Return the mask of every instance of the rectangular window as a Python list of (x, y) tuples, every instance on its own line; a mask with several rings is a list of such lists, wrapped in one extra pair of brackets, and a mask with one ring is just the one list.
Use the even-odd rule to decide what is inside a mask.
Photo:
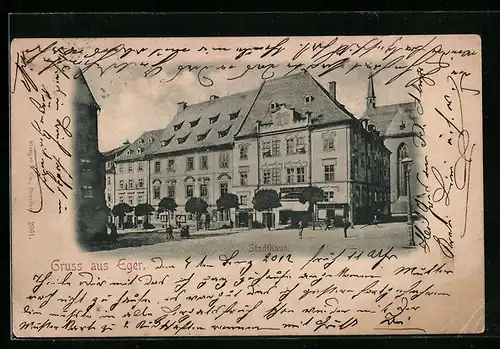
[(142, 172), (144, 168), (143, 169), (143, 164), (144, 163), (140, 162), (138, 164), (138, 171), (141, 172)]
[(221, 197), (226, 194), (228, 193), (228, 183), (227, 183), (223, 182), (225, 183), (220, 183), (220, 195)]
[(133, 187), (133, 180), (131, 179), (128, 180), (128, 184), (127, 188), (129, 189), (132, 189)]
[(302, 154), (306, 153), (305, 138), (306, 137), (301, 136), (296, 138), (296, 152)]
[(133, 206), (133, 196), (128, 196), (128, 202), (130, 206)]
[(248, 201), (248, 196), (246, 195), (240, 195), (240, 205), (245, 205), (243, 206), (247, 205)]
[(83, 197), (86, 198), (92, 198), (93, 196), (92, 186), (83, 186)]
[(153, 198), (155, 199), (159, 199), (161, 195), (160, 191), (160, 187), (158, 186), (156, 187), (154, 187), (153, 192)]
[(186, 198), (190, 198), (194, 197), (194, 185), (190, 184), (187, 184), (186, 187)]
[(155, 161), (154, 168), (154, 172), (156, 173), (160, 173), (161, 171), (161, 162), (159, 161)]
[(291, 155), (295, 154), (295, 140), (293, 139), (287, 139), (286, 142), (286, 151), (287, 155)]
[(240, 171), (240, 184), (241, 186), (245, 186), (248, 185), (248, 172), (246, 171)]
[(324, 168), (325, 181), (334, 181), (335, 179), (335, 165), (331, 164), (332, 165), (325, 165)]
[(124, 180), (119, 180), (119, 189), (124, 189)]
[(200, 169), (205, 170), (209, 169), (208, 168), (208, 157), (207, 155), (204, 155), (200, 156)]
[(175, 160), (173, 159), (169, 159), (167, 165), (167, 171), (170, 172), (175, 172)]
[(175, 198), (175, 185), (171, 184), (168, 187), (168, 197)]
[(124, 169), (123, 164), (120, 164), (118, 167), (118, 171), (119, 173), (123, 173)]
[(207, 184), (201, 184), (200, 187), (200, 197), (204, 198), (208, 198), (208, 189)]
[(281, 182), (281, 170), (278, 168), (273, 168), (271, 171), (271, 177), (272, 184), (280, 184)]
[(246, 145), (241, 145), (240, 148), (240, 160), (247, 160), (248, 158), (248, 146)]
[(133, 172), (133, 165), (134, 164), (130, 163), (128, 165), (128, 172)]
[(145, 179), (141, 178), (138, 180), (138, 186), (139, 188), (143, 188), (144, 186), (144, 180)]
[(271, 182), (271, 170), (264, 170), (263, 173), (263, 183), (266, 184), (270, 184)]
[(293, 168), (287, 168), (286, 171), (286, 182), (289, 183), (294, 183), (295, 181), (295, 169)]
[(296, 169), (297, 179), (297, 183), (304, 183), (305, 181), (305, 167), (299, 167), (297, 168)]
[(267, 157), (271, 156), (271, 146), (269, 141), (266, 141), (262, 143), (262, 151), (263, 157)]
[(108, 177), (107, 180), (107, 185), (111, 185), (111, 177)]
[(280, 155), (280, 143), (279, 139), (273, 139), (272, 144), (272, 151), (271, 149), (272, 156), (274, 156), (275, 157)]
[(335, 150), (335, 140), (333, 136), (329, 135), (330, 136), (325, 136), (323, 140), (323, 151), (326, 152), (330, 152)]
[(334, 201), (335, 193), (334, 191), (326, 191), (324, 192), (325, 196), (325, 201), (332, 202)]
[(119, 196), (119, 203), (124, 203), (124, 197), (123, 196)]
[(138, 198), (137, 203), (140, 204), (144, 202), (143, 199), (143, 195), (138, 195)]
[(111, 194), (108, 193), (107, 196), (107, 201), (110, 202), (111, 202)]
[(229, 153), (227, 152), (221, 152), (219, 156), (219, 167), (222, 168), (228, 168), (229, 166)]
[(194, 170), (194, 158), (192, 157), (187, 157), (186, 164), (186, 169), (187, 171), (191, 171)]

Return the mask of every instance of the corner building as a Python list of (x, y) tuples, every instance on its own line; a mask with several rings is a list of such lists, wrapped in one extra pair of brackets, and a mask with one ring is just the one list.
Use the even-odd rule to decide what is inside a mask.
[[(306, 70), (297, 74), (263, 82), (258, 89), (223, 97), (211, 96), (208, 101), (192, 105), (180, 101), (177, 113), (165, 129), (145, 133), (129, 146), (126, 151), (115, 159), (117, 170), (115, 184), (118, 203), (130, 195), (121, 186), (131, 183), (130, 196), (135, 198), (139, 189), (144, 200), (156, 208), (162, 197), (173, 197), (179, 206), (169, 219), (194, 226), (194, 218), (183, 209), (188, 197), (203, 197), (209, 205), (208, 213), (202, 217), (203, 222), (210, 221), (211, 229), (227, 225), (231, 220), (239, 227), (251, 227), (254, 221), (271, 222), (273, 226), (295, 224), (307, 214), (307, 205), (300, 204), (298, 198), (302, 190), (309, 185), (321, 187), (326, 193), (324, 200), (317, 204), (316, 218), (330, 218), (339, 225), (344, 216), (356, 223), (370, 220), (375, 209), (389, 213), (389, 153), (375, 127), (357, 119), (336, 100), (336, 83), (331, 82), (327, 91)], [(252, 201), (258, 189), (272, 188), (280, 194), (282, 207), (270, 213), (255, 212)], [(216, 212), (216, 200), (226, 192), (237, 194), (241, 206), (234, 212)], [(151, 222), (161, 226), (167, 219), (166, 214), (155, 213)], [(143, 170), (140, 176), (135, 172), (140, 162)], [(136, 187), (141, 179), (143, 184)]]

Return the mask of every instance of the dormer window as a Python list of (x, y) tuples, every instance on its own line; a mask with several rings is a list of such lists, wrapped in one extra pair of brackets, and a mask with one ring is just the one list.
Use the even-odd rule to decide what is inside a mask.
[(128, 149), (126, 153), (127, 155), (131, 155), (132, 154), (132, 150), (130, 149)]
[(217, 116), (211, 117), (209, 119), (209, 123), (212, 124), (218, 121), (220, 114), (220, 113), (216, 115)]
[(168, 145), (174, 137), (173, 135), (171, 138), (170, 136), (170, 138), (166, 140), (162, 140), (161, 142), (161, 146), (164, 147)]
[(278, 108), (278, 104), (275, 102), (271, 102), (270, 105), (270, 110), (273, 111), (277, 109)]
[(208, 130), (208, 131), (202, 134), (197, 135), (197, 139), (198, 141), (202, 141), (205, 140), (211, 129)]
[(228, 133), (231, 127), (230, 125), (227, 129), (220, 131), (218, 131), (218, 137), (221, 138), (225, 137)]
[(138, 144), (143, 144), (144, 142), (144, 140), (143, 139), (139, 139), (138, 142)]
[(313, 99), (313, 97), (309, 95), (306, 95), (305, 98), (305, 103), (311, 103)]
[(402, 120), (399, 126), (400, 130), (404, 130), (406, 127), (406, 123)]
[(229, 114), (230, 120), (232, 120), (236, 119), (239, 115), (240, 110), (237, 111), (237, 112)]
[(141, 154), (143, 150), (143, 148), (138, 148), (136, 152), (138, 153), (136, 154)]
[(152, 143), (154, 141), (153, 137), (151, 137), (148, 139), (148, 143)]
[(190, 126), (193, 127), (197, 126), (201, 118), (199, 118), (195, 120), (190, 122)]
[(184, 122), (185, 121), (181, 122), (173, 126), (174, 130), (175, 131), (176, 131), (180, 130)]
[(178, 139), (178, 144), (182, 144), (185, 143), (185, 142), (188, 138), (190, 134), (190, 133), (186, 135), (186, 136), (178, 138), (177, 141)]

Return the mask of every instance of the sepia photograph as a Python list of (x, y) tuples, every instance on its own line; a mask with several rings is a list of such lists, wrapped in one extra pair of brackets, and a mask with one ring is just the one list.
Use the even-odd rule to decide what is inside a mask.
[(11, 47), (11, 126), (12, 140), (12, 331), (16, 337), (264, 336), (482, 333), (484, 329), (484, 257), (481, 76), (481, 41), (477, 35), (423, 35), (419, 36), (374, 36), (15, 39)]

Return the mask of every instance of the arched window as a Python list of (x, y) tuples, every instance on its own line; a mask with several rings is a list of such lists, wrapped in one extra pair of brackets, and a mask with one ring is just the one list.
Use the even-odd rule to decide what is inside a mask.
[(398, 167), (397, 176), (397, 184), (398, 196), (408, 196), (407, 190), (406, 167), (406, 165), (400, 162), (408, 156), (408, 149), (406, 143), (402, 143), (398, 146), (397, 153), (397, 169)]

